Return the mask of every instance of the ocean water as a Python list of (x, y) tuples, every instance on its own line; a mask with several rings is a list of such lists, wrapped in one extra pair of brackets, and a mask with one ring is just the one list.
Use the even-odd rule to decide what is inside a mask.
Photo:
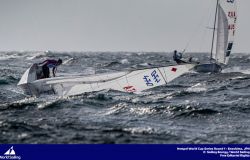
[[(166, 66), (174, 64), (171, 53), (141, 53), (122, 52), (118, 53), (112, 52), (86, 52), (82, 53), (72, 52), (0, 52), (0, 143), (69, 143), (94, 144), (98, 143), (117, 144), (194, 144), (221, 143), (225, 144), (250, 143), (250, 54), (233, 54), (229, 64), (220, 74), (196, 73), (191, 71), (168, 84), (139, 94), (134, 94), (108, 90), (67, 97), (59, 97), (52, 95), (43, 95), (37, 98), (24, 95), (17, 84), (25, 70), (32, 64), (43, 61), (47, 58), (61, 58), (65, 62), (58, 69), (57, 75), (64, 75), (76, 73), (89, 74), (128, 70), (132, 68), (136, 69), (153, 66)], [(208, 58), (208, 54), (189, 54), (203, 61)]]

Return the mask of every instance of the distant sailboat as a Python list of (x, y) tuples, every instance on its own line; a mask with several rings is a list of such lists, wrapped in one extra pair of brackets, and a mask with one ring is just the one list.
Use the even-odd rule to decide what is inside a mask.
[[(201, 64), (194, 67), (194, 70), (198, 72), (212, 72), (217, 73), (221, 71), (223, 65), (227, 65), (228, 63), (232, 48), (233, 47), (236, 28), (237, 16), (237, 7), (236, 0), (217, 0), (215, 16), (212, 41), (211, 50), (210, 62), (205, 64)], [(217, 52), (213, 52), (215, 39), (215, 33), (217, 30), (216, 51)], [(216, 29), (216, 25), (217, 23), (217, 27)]]

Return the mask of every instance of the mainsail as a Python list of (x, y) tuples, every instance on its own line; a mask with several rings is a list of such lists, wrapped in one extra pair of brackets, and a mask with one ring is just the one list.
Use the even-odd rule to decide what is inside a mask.
[(233, 45), (236, 28), (237, 15), (237, 11), (236, 0), (218, 0), (217, 13), (217, 20), (218, 18), (217, 26), (217, 36), (216, 51), (217, 52), (213, 53), (212, 58), (216, 60), (219, 63), (227, 64), (229, 60), (229, 56), (230, 56)]

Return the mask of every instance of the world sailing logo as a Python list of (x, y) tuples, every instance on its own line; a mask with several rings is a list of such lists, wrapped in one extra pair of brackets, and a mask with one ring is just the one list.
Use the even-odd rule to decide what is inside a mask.
[(9, 159), (20, 160), (21, 158), (21, 156), (16, 156), (16, 154), (13, 148), (13, 145), (11, 148), (7, 150), (4, 154), (4, 156), (0, 156), (0, 159)]
[(14, 152), (13, 146), (3, 155), (15, 155), (15, 150)]

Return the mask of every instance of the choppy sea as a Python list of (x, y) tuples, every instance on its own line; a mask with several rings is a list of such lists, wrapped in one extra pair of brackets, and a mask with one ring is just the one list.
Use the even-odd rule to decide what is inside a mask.
[[(230, 62), (220, 74), (198, 73), (192, 71), (176, 79), (167, 85), (163, 86), (138, 94), (134, 94), (108, 90), (67, 97), (59, 97), (52, 95), (43, 95), (39, 97), (30, 97), (24, 94), (17, 84), (25, 70), (32, 64), (43, 61), (48, 58), (63, 59), (64, 63), (58, 69), (57, 75), (77, 74), (81, 73), (88, 75), (92, 74), (127, 70), (132, 68), (137, 69), (159, 66), (166, 66), (174, 64), (171, 53), (145, 52), (134, 53), (130, 52), (19, 52), (0, 52), (0, 143), (61, 143), (65, 144), (72, 143), (94, 144), (98, 143), (117, 144), (194, 144), (221, 143), (225, 144), (250, 143), (250, 54), (237, 53), (231, 56)], [(193, 56), (205, 61), (209, 55), (205, 54), (190, 53), (184, 56)]]

